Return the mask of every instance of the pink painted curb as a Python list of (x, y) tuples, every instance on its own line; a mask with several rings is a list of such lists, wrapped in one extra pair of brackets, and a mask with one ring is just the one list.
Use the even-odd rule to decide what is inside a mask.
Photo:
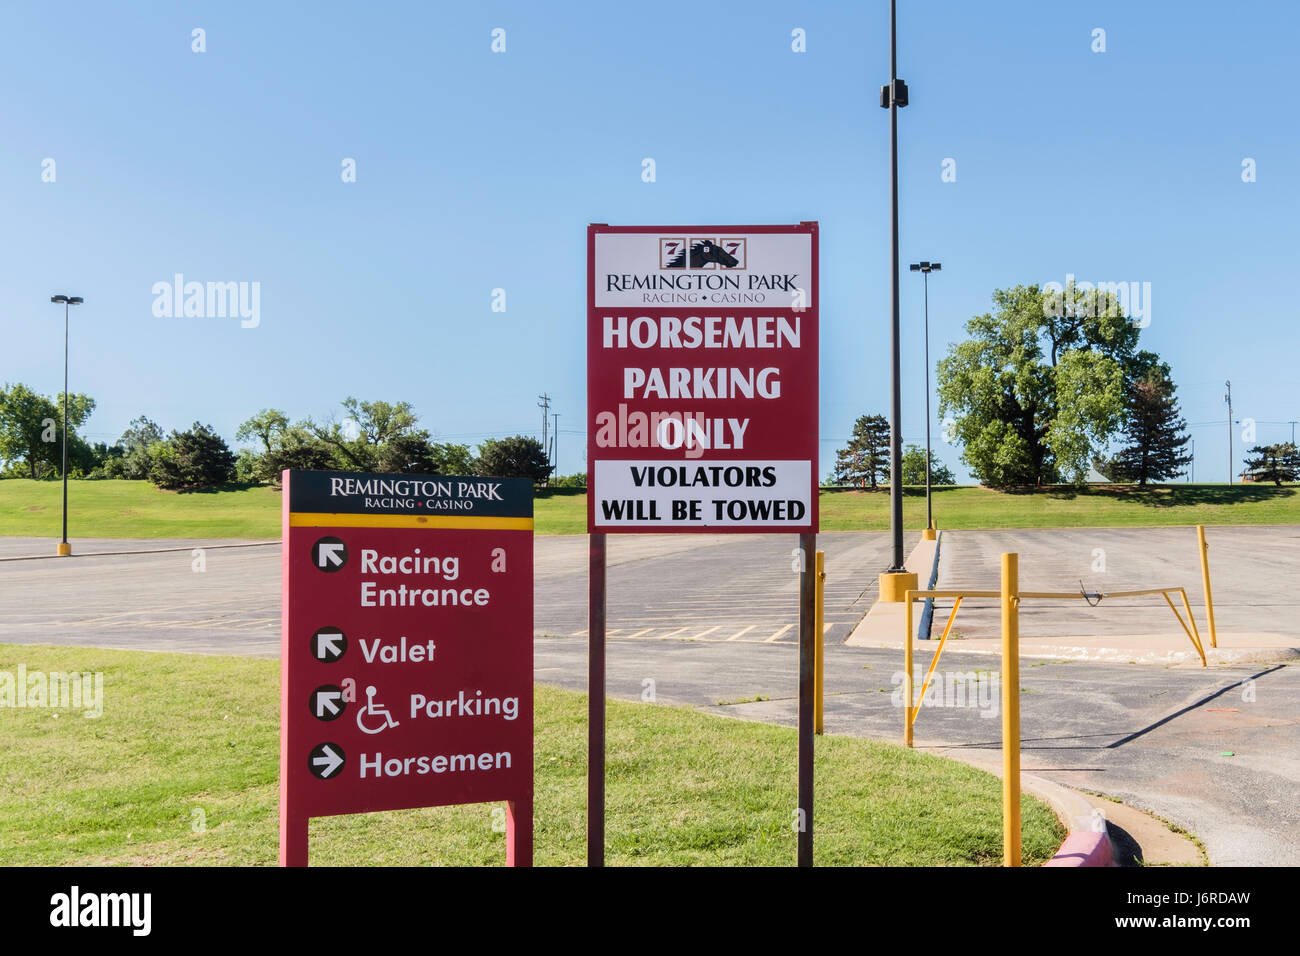
[(1043, 865), (1047, 867), (1110, 867), (1115, 865), (1111, 842), (1106, 832), (1076, 831), (1070, 833), (1053, 858)]

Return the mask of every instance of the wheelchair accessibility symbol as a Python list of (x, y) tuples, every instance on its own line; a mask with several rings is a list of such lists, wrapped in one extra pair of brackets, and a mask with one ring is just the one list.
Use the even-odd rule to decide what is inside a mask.
[(399, 722), (393, 718), (387, 707), (374, 703), (376, 688), (372, 685), (366, 688), (367, 704), (357, 712), (357, 726), (363, 732), (369, 734), (377, 734), (389, 728), (398, 726)]

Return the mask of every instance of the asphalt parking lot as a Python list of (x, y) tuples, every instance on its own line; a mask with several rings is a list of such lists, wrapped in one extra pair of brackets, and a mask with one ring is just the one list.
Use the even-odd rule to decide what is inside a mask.
[[(943, 534), (938, 589), (998, 589), (1002, 552), (1017, 552), (1021, 590), (1102, 592), (1183, 586), (1202, 633), (1206, 620), (1196, 528), (1170, 528), (1076, 529), (947, 532)], [(1217, 626), (1221, 632), (1300, 636), (1300, 526), (1272, 527), (1211, 527), (1206, 530)], [(1160, 595), (1107, 599), (1094, 607), (1082, 600), (1063, 601), (1027, 599), (1021, 603), (1021, 634), (1043, 637), (1116, 634), (1181, 633), (1179, 625)], [(1001, 634), (997, 601), (964, 601), (953, 630), (966, 638), (992, 638)], [(951, 607), (951, 600), (935, 602), (938, 607)]]
[[(1265, 665), (1200, 668), (1028, 660), (1022, 664), (1024, 767), (1063, 784), (1106, 793), (1163, 816), (1201, 837), (1214, 864), (1300, 864), (1300, 733), (1300, 667)], [(650, 678), (658, 702), (686, 704), (737, 717), (792, 724), (796, 713), (797, 664), (794, 536), (677, 536), (613, 537), (609, 557), (609, 693), (639, 700)], [(77, 540), (73, 559), (10, 560), (51, 550), (47, 539), (0, 539), (0, 641), (278, 657), (280, 618), (279, 542)], [(966, 532), (945, 534), (940, 586), (994, 587), (1001, 551), (1019, 551), (1024, 588), (1106, 590), (1184, 584), (1202, 621), (1196, 536), (1193, 529), (1091, 529), (1071, 531)], [(900, 652), (837, 646), (874, 600), (875, 575), (889, 562), (887, 534), (827, 533), (817, 539), (827, 554), (827, 732), (900, 739), (902, 713), (895, 697)], [(1300, 623), (1296, 596), (1286, 589), (1300, 577), (1300, 530), (1290, 527), (1209, 530), (1219, 629), (1295, 634)], [(536, 673), (540, 681), (585, 690), (587, 539), (574, 536), (536, 539)], [(1026, 608), (1021, 633), (1085, 633), (1079, 628), (1115, 628), (1125, 633), (1163, 632), (1178, 628), (1166, 606), (1133, 601), (1088, 608), (1081, 600)], [(996, 750), (999, 724), (984, 706), (924, 707), (916, 729), (920, 745)], [(966, 653), (942, 661), (945, 676), (994, 672), (997, 659)], [(968, 634), (997, 628), (996, 612), (971, 605), (958, 618)], [(1093, 571), (1097, 547), (1105, 551), (1106, 571)]]

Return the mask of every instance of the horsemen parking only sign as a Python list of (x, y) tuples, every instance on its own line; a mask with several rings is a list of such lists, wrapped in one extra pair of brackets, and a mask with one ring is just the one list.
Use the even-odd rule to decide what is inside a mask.
[(817, 531), (818, 371), (818, 239), (816, 222), (791, 226), (661, 227), (588, 227), (588, 532), (813, 532)]

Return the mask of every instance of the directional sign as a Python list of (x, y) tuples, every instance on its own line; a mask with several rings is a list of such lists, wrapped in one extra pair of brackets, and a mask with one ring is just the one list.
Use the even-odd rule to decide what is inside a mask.
[(344, 541), (336, 537), (327, 536), (319, 539), (312, 546), (312, 558), (314, 566), (325, 572), (331, 573), (341, 570), (347, 563), (347, 549)]
[(340, 659), (346, 652), (348, 644), (346, 636), (340, 629), (332, 627), (327, 627), (317, 630), (311, 637), (311, 650), (316, 659), (324, 663), (332, 663)]
[(284, 481), (281, 785), (281, 862), (297, 865), (306, 863), (306, 821), (314, 816), (491, 801), (507, 801), (507, 858), (521, 863), (531, 859), (531, 806), (533, 787), (533, 604), (532, 484), (521, 479), (286, 471)]
[(344, 699), (345, 693), (341, 687), (334, 685), (323, 685), (312, 692), (309, 704), (309, 709), (313, 716), (320, 720), (327, 721), (333, 720), (342, 715), (347, 706)]
[(802, 223), (796, 226), (652, 227), (589, 226), (588, 235), (588, 532), (816, 532), (818, 523), (818, 224)]
[(346, 764), (346, 760), (343, 750), (339, 745), (332, 743), (322, 743), (312, 748), (309, 754), (308, 769), (312, 775), (322, 780), (329, 779), (337, 774)]

